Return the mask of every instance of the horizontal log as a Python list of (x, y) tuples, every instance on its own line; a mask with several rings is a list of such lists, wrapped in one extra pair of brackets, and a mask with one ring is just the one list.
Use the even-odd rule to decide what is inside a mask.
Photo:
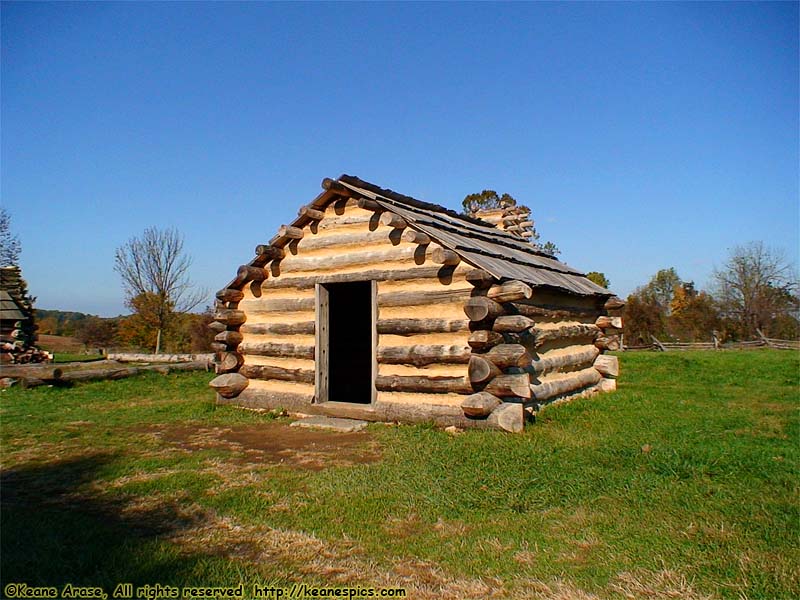
[(271, 323), (245, 324), (240, 328), (241, 332), (249, 334), (265, 334), (284, 335), (311, 334), (315, 333), (315, 321), (302, 321), (304, 322), (286, 323)]
[(501, 400), (495, 396), (487, 392), (479, 392), (469, 396), (462, 402), (461, 407), (465, 415), (472, 417), (485, 417), (492, 413), (501, 404)]
[(251, 408), (274, 409), (288, 409), (308, 414), (360, 419), (371, 421), (422, 423), (431, 422), (443, 427), (454, 426), (462, 428), (491, 429), (503, 430), (517, 433), (523, 430), (524, 422), (523, 406), (519, 403), (502, 403), (486, 418), (475, 418), (467, 417), (460, 406), (382, 402), (371, 404), (356, 404), (332, 402), (313, 403), (313, 395), (284, 392), (274, 392), (258, 389), (246, 389), (234, 400), (221, 399), (221, 403), (230, 404)]
[(595, 339), (595, 345), (602, 350), (609, 351), (618, 351), (620, 348), (620, 337), (617, 335), (611, 335), (607, 336), (603, 335), (605, 336), (600, 336)]
[(438, 319), (428, 318), (408, 318), (406, 319), (382, 319), (377, 322), (377, 330), (379, 334), (396, 335), (406, 335), (430, 333), (443, 333), (465, 331), (469, 329), (469, 321), (465, 320)]
[(594, 310), (581, 307), (562, 307), (542, 306), (517, 302), (505, 304), (510, 313), (519, 314), (535, 319), (558, 319), (565, 320), (569, 319), (588, 318), (594, 319), (597, 317), (599, 310)]
[(473, 321), (482, 321), (486, 319), (495, 318), (503, 314), (504, 310), (502, 305), (486, 297), (472, 297), (467, 300), (464, 307), (465, 314)]
[(228, 345), (223, 342), (215, 342), (209, 343), (210, 349), (216, 353), (224, 352), (228, 350)]
[(325, 215), (324, 211), (319, 210), (313, 208), (309, 206), (302, 206), (298, 211), (298, 216), (305, 217), (314, 221), (319, 221), (323, 219)]
[(503, 343), (504, 339), (502, 334), (493, 331), (485, 330), (478, 330), (471, 333), (468, 339), (468, 343), (470, 347), (476, 350), (487, 350), (499, 344)]
[(482, 384), (500, 375), (502, 372), (494, 363), (479, 355), (472, 355), (469, 360), (468, 369), (468, 373), (469, 381), (475, 384)]
[(300, 290), (313, 288), (318, 283), (333, 283), (374, 280), (379, 281), (398, 281), (437, 278), (444, 268), (439, 266), (428, 266), (392, 271), (374, 269), (351, 273), (337, 273), (321, 275), (294, 277), (282, 276), (265, 281), (262, 285), (262, 289), (280, 289), (295, 288)]
[(338, 181), (330, 178), (324, 178), (321, 184), (322, 188), (331, 192), (334, 192), (338, 195), (344, 197), (351, 197), (356, 194), (351, 190)]
[(602, 376), (615, 379), (619, 376), (619, 364), (618, 357), (609, 355), (599, 355), (594, 362), (594, 367)]
[(496, 278), (485, 270), (481, 269), (473, 269), (469, 271), (465, 275), (466, 280), (476, 288), (481, 289), (485, 289), (489, 288), (497, 282)]
[(221, 352), (218, 360), (216, 363), (216, 373), (227, 373), (239, 370), (243, 363), (243, 356), (237, 352)]
[(431, 257), (432, 261), (438, 264), (453, 266), (457, 265), (461, 260), (460, 256), (455, 252), (451, 250), (440, 247), (438, 247), (433, 250)]
[(315, 371), (308, 369), (293, 369), (269, 365), (252, 365), (248, 364), (242, 366), (239, 372), (250, 379), (291, 381), (303, 383), (309, 383), (313, 384), (315, 381)]
[(402, 240), (410, 243), (414, 243), (420, 245), (427, 245), (431, 243), (431, 239), (427, 234), (417, 231), (410, 229), (406, 229), (402, 235)]
[(239, 345), (239, 351), (246, 355), (299, 358), (313, 359), (315, 355), (315, 350), (314, 346), (301, 345), (288, 343), (256, 342), (250, 342), (246, 341)]
[(604, 307), (607, 310), (614, 310), (623, 308), (626, 304), (625, 301), (616, 296), (612, 296), (605, 302)]
[(124, 378), (149, 372), (156, 372), (162, 374), (166, 374), (176, 371), (183, 371), (204, 370), (208, 368), (208, 361), (190, 361), (192, 362), (148, 365), (133, 367), (128, 367), (116, 369), (78, 369), (71, 371), (64, 372), (58, 381), (62, 383), (74, 383), (78, 382), (109, 379), (114, 380)]
[(535, 321), (523, 315), (503, 315), (496, 318), (493, 324), (493, 330), (497, 332), (506, 333), (520, 333), (530, 328), (535, 325)]
[(508, 374), (500, 375), (492, 379), (488, 382), (483, 390), (498, 397), (515, 397), (527, 399), (531, 397), (531, 393), (530, 378), (528, 373), (519, 373), (517, 374)]
[(330, 256), (305, 256), (293, 257), (280, 263), (281, 272), (330, 271), (347, 267), (378, 265), (388, 262), (418, 260), (421, 265), (425, 257), (416, 251), (418, 247), (408, 246), (400, 246), (383, 249), (354, 252), (349, 252), (345, 254)]
[(602, 379), (602, 375), (593, 367), (589, 367), (568, 376), (551, 381), (539, 382), (534, 381), (530, 387), (533, 398), (538, 402), (549, 400), (557, 396), (569, 393), (582, 388), (596, 384)]
[(230, 346), (235, 346), (242, 342), (243, 337), (242, 333), (235, 331), (222, 331), (214, 337), (215, 341), (224, 343)]
[(623, 324), (622, 317), (603, 316), (599, 316), (595, 323), (601, 329), (610, 328), (623, 329)]
[(216, 333), (222, 332), (227, 328), (226, 324), (218, 321), (213, 321), (208, 325), (209, 329), (210, 329)]
[(244, 296), (244, 294), (241, 290), (237, 289), (226, 288), (226, 289), (219, 290), (216, 294), (216, 298), (222, 302), (236, 303), (242, 300)]
[(397, 229), (402, 229), (407, 228), (408, 224), (404, 218), (394, 213), (388, 212), (383, 212), (380, 217), (380, 222), (385, 225)]
[(531, 287), (520, 281), (510, 281), (499, 285), (492, 286), (487, 293), (487, 297), (501, 303), (521, 300), (531, 298), (533, 293)]
[(280, 312), (295, 312), (310, 311), (315, 309), (316, 302), (314, 297), (302, 298), (276, 298), (262, 297), (257, 304), (254, 303), (248, 312), (254, 315), (259, 315)]
[(533, 340), (533, 344), (535, 348), (539, 348), (549, 342), (580, 339), (593, 339), (600, 334), (599, 328), (593, 324), (577, 324), (573, 325), (564, 325), (556, 328), (546, 329), (535, 328), (530, 330)]
[(467, 364), (472, 351), (468, 346), (446, 345), (412, 345), (414, 346), (390, 347), (379, 346), (377, 353), (378, 362), (384, 364), (408, 364), (416, 366), (423, 366), (440, 363), (447, 364)]
[(460, 393), (465, 394), (472, 393), (473, 389), (469, 381), (464, 377), (442, 376), (410, 376), (388, 375), (378, 375), (376, 379), (376, 390), (387, 392), (402, 392), (432, 394), (441, 393)]
[(385, 307), (420, 306), (466, 301), (469, 296), (469, 291), (461, 289), (440, 289), (431, 291), (421, 291), (399, 292), (379, 293), (377, 299), (378, 307)]
[(560, 354), (553, 356), (542, 355), (531, 362), (530, 369), (533, 374), (538, 376), (543, 374), (561, 370), (574, 370), (577, 368), (584, 368), (592, 365), (600, 351), (595, 346), (583, 346), (581, 349), (569, 354)]
[(0, 377), (6, 378), (19, 378), (49, 380), (59, 380), (64, 372), (62, 368), (45, 365), (14, 365), (4, 364), (0, 369)]
[(323, 231), (337, 229), (343, 226), (356, 225), (363, 225), (371, 223), (374, 217), (372, 214), (360, 213), (351, 213), (340, 216), (334, 216), (327, 214), (325, 218), (317, 224), (318, 230)]
[(215, 320), (225, 324), (227, 327), (233, 327), (240, 325), (246, 321), (246, 316), (243, 311), (236, 309), (217, 309), (214, 316)]
[(304, 239), (300, 246), (300, 251), (318, 250), (332, 248), (351, 246), (365, 247), (376, 244), (387, 243), (390, 241), (390, 232), (384, 229), (373, 231), (361, 231), (346, 233), (337, 233), (319, 237), (317, 236), (311, 236)]
[(282, 260), (285, 256), (285, 251), (281, 248), (267, 244), (261, 244), (256, 246), (255, 250), (255, 254), (263, 259), (270, 260)]
[(531, 361), (531, 357), (526, 348), (519, 344), (499, 344), (491, 349), (483, 356), (494, 363), (497, 366), (502, 369), (514, 367), (525, 367), (529, 365)]
[(304, 236), (304, 231), (302, 228), (291, 226), (285, 225), (281, 225), (278, 232), (278, 237), (282, 238), (295, 239), (302, 239)]

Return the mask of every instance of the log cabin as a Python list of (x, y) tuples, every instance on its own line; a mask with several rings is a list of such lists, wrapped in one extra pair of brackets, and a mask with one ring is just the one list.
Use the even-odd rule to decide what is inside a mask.
[(619, 349), (622, 300), (530, 242), (532, 222), (527, 214), (509, 206), (468, 216), (376, 186), (350, 175), (322, 181), (322, 194), (298, 210), (298, 216), (269, 240), (256, 246), (255, 255), (217, 295), (214, 328), (217, 376), (211, 383), (219, 402), (244, 407), (380, 421), (415, 422), (521, 431), (526, 420), (545, 404), (616, 389), (617, 359), (605, 351)]

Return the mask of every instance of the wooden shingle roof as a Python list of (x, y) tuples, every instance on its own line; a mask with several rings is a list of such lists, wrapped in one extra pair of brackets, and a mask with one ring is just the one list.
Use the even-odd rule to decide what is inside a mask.
[(441, 245), (458, 253), (462, 259), (502, 280), (521, 280), (533, 287), (548, 287), (583, 296), (613, 296), (612, 292), (594, 283), (579, 271), (543, 252), (526, 240), (479, 219), (465, 216), (437, 205), (424, 202), (386, 190), (352, 176), (342, 175), (337, 181), (348, 189), (359, 195), (375, 201), (386, 210), (396, 213), (405, 219), (410, 227), (427, 235)]

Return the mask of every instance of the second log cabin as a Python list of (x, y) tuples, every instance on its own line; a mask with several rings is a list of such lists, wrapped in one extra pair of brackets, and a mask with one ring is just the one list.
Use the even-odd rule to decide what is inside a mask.
[(522, 431), (526, 417), (548, 403), (616, 388), (617, 358), (604, 353), (619, 348), (622, 302), (578, 271), (536, 248), (524, 236), (525, 215), (504, 218), (502, 210), (490, 220), (460, 214), (345, 175), (322, 181), (323, 193), (299, 210), (297, 218), (255, 249), (255, 258), (238, 269), (235, 279), (217, 293), (215, 352), (217, 376), (211, 383), (220, 402), (250, 407), (382, 421), (421, 422)]

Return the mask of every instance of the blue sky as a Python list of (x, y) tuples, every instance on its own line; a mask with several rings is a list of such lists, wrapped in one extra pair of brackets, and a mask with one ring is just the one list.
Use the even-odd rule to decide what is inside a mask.
[(191, 277), (212, 296), (276, 229), (319, 192), (321, 179), (347, 173), (422, 199), (457, 208), (465, 195), (486, 188), (509, 193), (532, 208), (538, 231), (561, 247), (563, 260), (580, 269), (605, 271), (615, 292), (625, 296), (661, 268), (674, 266), (682, 277), (704, 287), (733, 244), (760, 239), (796, 258), (799, 246), (798, 169), (798, 3), (373, 3), (2, 3), (2, 165), (1, 200), (23, 245), (22, 268), (39, 307), (113, 315), (125, 312), (120, 280), (113, 270), (113, 250), (151, 225), (180, 228), (194, 263)]

